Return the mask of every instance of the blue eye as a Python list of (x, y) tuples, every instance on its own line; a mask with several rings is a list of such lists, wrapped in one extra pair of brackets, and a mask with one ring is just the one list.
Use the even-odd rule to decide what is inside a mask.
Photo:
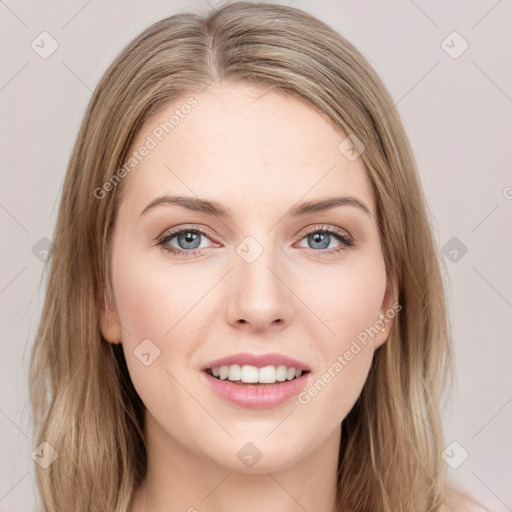
[[(201, 243), (201, 237), (208, 237), (207, 233), (196, 228), (185, 228), (170, 233), (164, 236), (158, 243), (163, 249), (173, 254), (180, 255), (187, 257), (193, 256), (202, 251), (197, 249), (205, 249), (200, 247)], [(178, 247), (170, 244), (171, 240), (176, 239)]]
[[(192, 257), (200, 254), (206, 250), (211, 250), (213, 246), (201, 247), (201, 238), (204, 237), (210, 240), (209, 234), (202, 230), (197, 228), (189, 228), (185, 227), (166, 234), (156, 243), (164, 250), (180, 257)], [(307, 248), (320, 255), (327, 255), (339, 252), (355, 245), (354, 240), (343, 232), (331, 227), (322, 226), (314, 228), (302, 236), (299, 241), (306, 239), (308, 244)], [(340, 245), (336, 247), (330, 247), (332, 240), (340, 242)], [(176, 238), (177, 247), (170, 242)]]
[[(334, 228), (323, 227), (320, 229), (316, 228), (305, 235), (301, 240), (306, 239), (308, 244), (308, 248), (313, 249), (319, 249), (314, 251), (326, 254), (335, 253), (350, 247), (354, 246), (354, 241), (346, 235)], [(336, 240), (342, 244), (337, 247), (329, 247), (333, 240)]]

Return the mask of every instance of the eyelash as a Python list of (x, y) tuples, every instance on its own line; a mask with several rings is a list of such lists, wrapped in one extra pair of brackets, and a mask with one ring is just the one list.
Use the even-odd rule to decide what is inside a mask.
[[(159, 238), (157, 243), (163, 250), (172, 254), (186, 258), (195, 256), (203, 251), (212, 249), (212, 247), (187, 251), (168, 245), (168, 242), (177, 235), (186, 232), (190, 232), (202, 235), (208, 238), (212, 238), (212, 235), (205, 231), (194, 227), (183, 227), (165, 234)], [(324, 226), (319, 226), (303, 234), (299, 241), (301, 241), (309, 235), (317, 233), (329, 234), (332, 235), (342, 243), (340, 247), (333, 249), (316, 250), (309, 248), (314, 253), (320, 253), (316, 256), (335, 254), (357, 245), (354, 240), (335, 228)]]

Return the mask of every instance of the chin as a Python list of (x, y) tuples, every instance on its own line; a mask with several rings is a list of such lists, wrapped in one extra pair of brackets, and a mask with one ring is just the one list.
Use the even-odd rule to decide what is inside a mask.
[(215, 453), (210, 452), (204, 455), (209, 461), (228, 470), (239, 473), (248, 474), (259, 474), (279, 472), (285, 470), (298, 463), (300, 457), (304, 457), (304, 443), (299, 442), (295, 443), (289, 440), (286, 444), (280, 439), (271, 440), (270, 438), (261, 440), (244, 437), (243, 441), (238, 438), (230, 439), (226, 443), (217, 445), (219, 451)]

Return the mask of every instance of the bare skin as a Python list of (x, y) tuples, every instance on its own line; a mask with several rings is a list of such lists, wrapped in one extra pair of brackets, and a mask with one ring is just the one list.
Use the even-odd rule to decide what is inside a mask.
[[(294, 512), (301, 509), (333, 512), (341, 423), (362, 391), (375, 349), (387, 340), (391, 319), (355, 353), (353, 342), (359, 334), (393, 310), (394, 290), (386, 271), (380, 242), (375, 201), (362, 158), (351, 161), (337, 148), (345, 136), (307, 104), (275, 92), (240, 84), (221, 84), (194, 95), (198, 104), (137, 166), (125, 180), (112, 244), (111, 271), (114, 299), (109, 312), (100, 312), (103, 336), (113, 343), (122, 342), (131, 378), (146, 407), (146, 435), (148, 450), (148, 471), (144, 482), (136, 491), (130, 512), (219, 511), (255, 511)], [(304, 361), (311, 367), (307, 389), (320, 378), (326, 385), (305, 404), (294, 397), (276, 406), (260, 409), (242, 408), (214, 394), (203, 378), (201, 367), (214, 359), (245, 351), (257, 354), (276, 352)], [(233, 218), (223, 218), (164, 202), (143, 212), (150, 203), (166, 194), (215, 200), (233, 211)], [(348, 204), (302, 216), (288, 217), (287, 212), (298, 204), (336, 196), (352, 196), (368, 209)], [(165, 247), (195, 253), (189, 257), (168, 252), (158, 242), (174, 227), (205, 230), (198, 249), (188, 249), (177, 235), (165, 241)], [(139, 148), (159, 123), (167, 119), (186, 98), (157, 113), (140, 131), (132, 147)], [(152, 364), (145, 366), (133, 353), (145, 338), (161, 351)], [(236, 456), (250, 441), (262, 455), (254, 467), (248, 467)], [(318, 248), (324, 229), (335, 229), (355, 244), (349, 247), (331, 232), (323, 235), (327, 248)], [(262, 253), (250, 264), (236, 248), (245, 247), (256, 252), (259, 245)], [(333, 371), (333, 364), (348, 351), (354, 353), (339, 372)], [(331, 368), (331, 379), (321, 377)]]

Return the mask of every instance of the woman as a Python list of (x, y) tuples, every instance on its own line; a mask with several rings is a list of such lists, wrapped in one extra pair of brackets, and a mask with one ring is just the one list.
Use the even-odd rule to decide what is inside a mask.
[(108, 511), (244, 510), (389, 511), (481, 510), (447, 484), (438, 401), (450, 366), (450, 344), (439, 261), (412, 152), (392, 100), (373, 69), (350, 43), (323, 23), (297, 9), (274, 5), (236, 3), (222, 7), (205, 19), (189, 14), (173, 16), (152, 25), (124, 49), (102, 78), (88, 107), (69, 166), (58, 216), (44, 309), (31, 363), (31, 391), (38, 442), (55, 452), (54, 462), (38, 470), (38, 483), (45, 510)]

